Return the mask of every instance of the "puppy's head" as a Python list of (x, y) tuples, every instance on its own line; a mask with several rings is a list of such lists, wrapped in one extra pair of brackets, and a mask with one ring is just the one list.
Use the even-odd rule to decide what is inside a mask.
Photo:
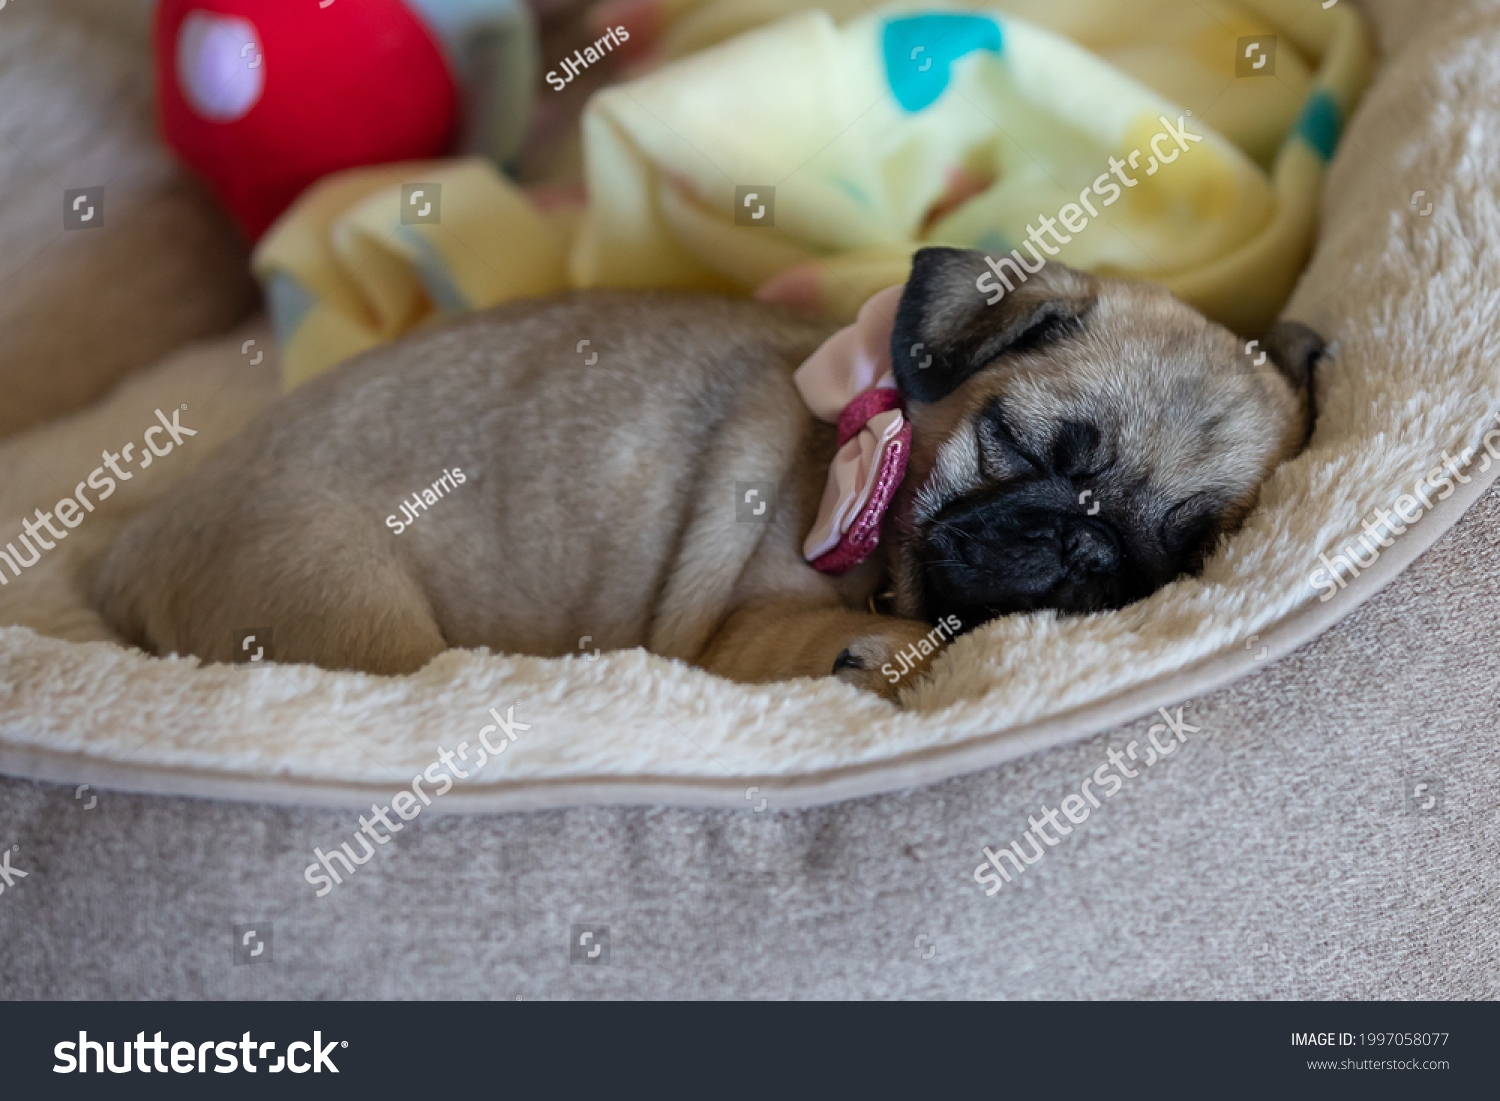
[(895, 505), (898, 536), (893, 561), (898, 612), (933, 622), (953, 614), (965, 631), (1000, 615), (1048, 608), (1079, 614), (1121, 607), (1200, 567), (1219, 539), (1242, 521), (1270, 470), (1302, 447), (1311, 429), (1311, 370), (1324, 345), (1306, 326), (1283, 322), (1248, 355), (1241, 340), (1155, 285), (1096, 277), (1050, 262), (1022, 282), (1006, 267), (1013, 290), (992, 279), (983, 253), (931, 247), (917, 253), (892, 334), (893, 368), (915, 429), (908, 475)]

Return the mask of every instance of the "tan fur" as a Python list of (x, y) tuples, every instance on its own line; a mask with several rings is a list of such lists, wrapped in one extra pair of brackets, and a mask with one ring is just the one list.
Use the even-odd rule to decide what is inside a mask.
[[(981, 371), (940, 402), (913, 406), (914, 444), (909, 472), (893, 508), (904, 530), (893, 568), (897, 610), (906, 615), (920, 614), (916, 555), (925, 525), (949, 502), (1007, 474), (1002, 457), (986, 453), (991, 472), (980, 469), (986, 445), (975, 418), (992, 400), (1000, 397), (1039, 451), (1057, 423), (1073, 420), (1108, 421), (1118, 427), (1111, 437), (1114, 450), (1127, 458), (1105, 483), (1090, 486), (1094, 503), (1123, 502), (1134, 508), (1161, 508), (1132, 490), (1131, 479), (1149, 475), (1166, 501), (1181, 500), (1210, 487), (1236, 486), (1239, 492), (1221, 516), (1220, 533), (1232, 532), (1253, 505), (1260, 485), (1275, 467), (1301, 450), (1312, 421), (1309, 395), (1292, 389), (1265, 350), (1277, 348), (1275, 339), (1262, 340), (1251, 354), (1244, 341), (1190, 309), (1159, 285), (1099, 277), (1050, 263), (1007, 296), (1004, 307), (1024, 314), (1026, 307), (1049, 300), (1075, 301), (1087, 313), (1077, 338), (1014, 357), (1007, 368)], [(945, 309), (933, 315), (933, 327), (950, 331), (961, 328), (978, 312), (1002, 308), (977, 304), (969, 289), (979, 265), (954, 271)], [(1212, 450), (1201, 451), (1204, 423), (1217, 419), (1222, 423), (1210, 437)]]
[[(733, 612), (792, 605), (805, 612), (863, 606), (879, 579), (875, 564), (835, 581), (808, 568), (797, 549), (813, 515), (835, 441), (832, 427), (813, 421), (791, 385), (790, 372), (827, 334), (822, 327), (756, 304), (695, 296), (597, 293), (512, 305), (377, 350), (289, 395), (126, 528), (112, 548), (95, 586), (102, 609), (123, 635), (156, 652), (231, 660), (236, 629), (270, 627), (276, 659), (385, 673), (412, 672), (449, 645), (549, 655), (641, 646), (744, 680), (826, 674), (855, 634), (900, 639), (928, 629), (869, 615), (812, 616), (772, 628), (782, 645), (744, 648), (735, 638), (744, 616), (720, 632)], [(468, 479), (398, 536), (383, 523), (404, 497), (454, 466)], [(736, 521), (736, 482), (775, 482), (780, 496), (770, 523)], [(599, 358), (590, 366), (576, 347), (583, 338)]]
[[(287, 396), (123, 530), (102, 565), (93, 590), (105, 617), (123, 636), (159, 654), (187, 652), (212, 661), (232, 660), (237, 630), (270, 628), (275, 659), (389, 674), (412, 672), (447, 647), (477, 647), (547, 656), (640, 646), (743, 682), (828, 675), (844, 650), (854, 659), (836, 675), (892, 698), (906, 684), (880, 668), (933, 630), (928, 623), (871, 613), (870, 600), (889, 574), (886, 550), (900, 537), (890, 528), (876, 557), (839, 579), (817, 573), (801, 556), (836, 443), (834, 428), (813, 419), (792, 385), (791, 373), (828, 333), (825, 327), (760, 303), (672, 293), (582, 292), (478, 313), (367, 353)], [(963, 414), (995, 373), (985, 371), (951, 402), (922, 412), (907, 500), (939, 449), (970, 431)], [(467, 478), (398, 536), (384, 522), (408, 495), (452, 467)], [(1197, 317), (1180, 304), (1144, 321), (1103, 311), (1099, 340), (1138, 341), (1140, 330)], [(736, 518), (737, 482), (775, 483), (778, 498), (767, 523)], [(1136, 293), (1120, 286), (1102, 292), (1133, 308)], [(1078, 363), (1061, 373), (1088, 374)]]

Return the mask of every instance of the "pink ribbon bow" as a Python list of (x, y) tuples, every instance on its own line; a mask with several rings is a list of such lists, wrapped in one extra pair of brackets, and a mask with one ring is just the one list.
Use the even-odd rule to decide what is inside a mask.
[(803, 545), (804, 556), (817, 570), (838, 576), (869, 558), (878, 544), (881, 522), (906, 471), (912, 432), (891, 369), (890, 340), (904, 284), (878, 292), (863, 305), (855, 322), (829, 337), (794, 373), (794, 381), (804, 401), (818, 419), (838, 425), (838, 450), (832, 462), (817, 518)]

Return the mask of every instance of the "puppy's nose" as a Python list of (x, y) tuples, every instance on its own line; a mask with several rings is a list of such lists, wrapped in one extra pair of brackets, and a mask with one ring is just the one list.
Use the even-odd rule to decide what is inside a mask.
[(1065, 568), (1075, 575), (1111, 572), (1119, 568), (1121, 561), (1121, 549), (1117, 538), (1109, 528), (1094, 521), (1080, 518), (1063, 534), (1062, 547)]

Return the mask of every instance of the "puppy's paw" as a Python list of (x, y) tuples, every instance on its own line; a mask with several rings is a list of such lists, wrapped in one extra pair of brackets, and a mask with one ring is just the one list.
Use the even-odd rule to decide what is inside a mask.
[[(894, 702), (902, 689), (909, 686), (922, 676), (943, 647), (930, 641), (931, 628), (924, 624), (902, 619), (891, 619), (880, 632), (854, 637), (833, 661), (832, 675)], [(925, 640), (929, 653), (922, 654), (922, 644)]]

